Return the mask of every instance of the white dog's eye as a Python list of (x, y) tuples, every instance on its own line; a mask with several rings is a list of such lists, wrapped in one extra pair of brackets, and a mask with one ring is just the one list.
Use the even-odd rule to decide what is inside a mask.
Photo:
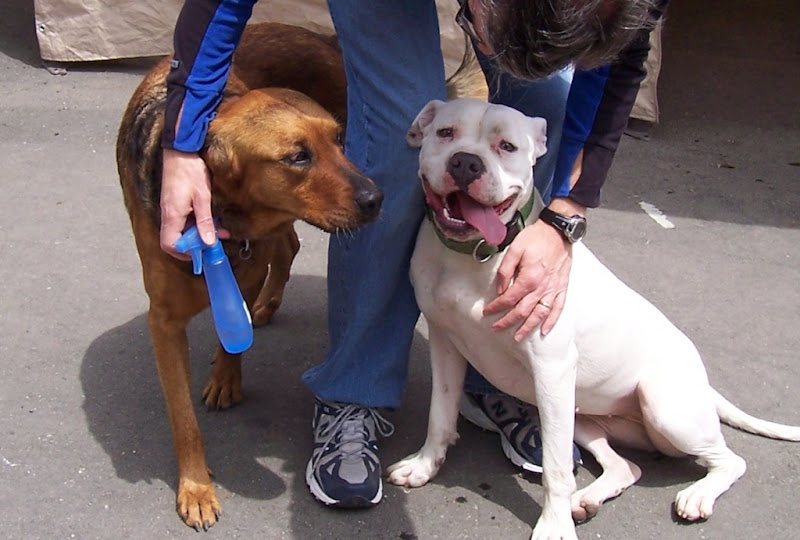
[(499, 144), (499, 148), (507, 152), (515, 152), (517, 149), (517, 147), (511, 143), (507, 141), (504, 140)]
[(452, 138), (453, 136), (453, 128), (443, 128), (439, 129), (436, 133), (438, 137), (443, 138)]

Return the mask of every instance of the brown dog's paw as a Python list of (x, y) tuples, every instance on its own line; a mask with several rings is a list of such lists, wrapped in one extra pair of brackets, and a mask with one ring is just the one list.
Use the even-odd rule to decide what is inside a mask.
[(263, 300), (260, 296), (254, 305), (253, 310), (252, 319), (254, 328), (264, 326), (270, 323), (272, 317), (280, 306), (282, 301), (282, 298), (272, 297), (267, 300)]
[(211, 409), (226, 409), (242, 401), (243, 397), (240, 380), (233, 381), (223, 379), (216, 377), (212, 375), (205, 387), (203, 393), (203, 399), (206, 406)]
[(225, 352), (220, 345), (215, 353), (212, 372), (210, 377), (203, 391), (203, 400), (207, 407), (213, 409), (225, 409), (242, 401), (243, 397), (241, 382), (241, 355), (232, 355)]
[(222, 507), (217, 498), (212, 483), (200, 484), (187, 479), (181, 479), (178, 491), (176, 504), (178, 513), (185, 523), (199, 532), (201, 528), (206, 531), (218, 521), (222, 511)]

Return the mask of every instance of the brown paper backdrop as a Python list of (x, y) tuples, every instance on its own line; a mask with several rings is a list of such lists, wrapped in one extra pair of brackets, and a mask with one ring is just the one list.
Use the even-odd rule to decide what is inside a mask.
[[(182, 0), (34, 0), (36, 25), (41, 57), (46, 61), (67, 62), (91, 61), (122, 58), (165, 55), (171, 53), (173, 28), (182, 5)], [(325, 32), (331, 31), (332, 25), (325, 0), (260, 0), (255, 6), (251, 22), (273, 21), (299, 25), (313, 30)], [(456, 0), (437, 0), (445, 61), (449, 72), (460, 63), (464, 45), (462, 33), (453, 20), (457, 5)]]
[(662, 36), (663, 21), (661, 21), (651, 33), (650, 38), (650, 52), (645, 64), (647, 74), (645, 79), (643, 80), (632, 111), (630, 117), (646, 121), (652, 123), (658, 123), (660, 118), (657, 93), (657, 85), (660, 72), (662, 56), (661, 36)]

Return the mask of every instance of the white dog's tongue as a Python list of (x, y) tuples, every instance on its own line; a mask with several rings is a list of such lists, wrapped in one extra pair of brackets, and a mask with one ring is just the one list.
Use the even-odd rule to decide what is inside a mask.
[(486, 242), (491, 245), (499, 245), (505, 238), (507, 231), (505, 224), (501, 221), (494, 208), (481, 205), (469, 196), (463, 195), (459, 197), (460, 208), (465, 221), (480, 231)]

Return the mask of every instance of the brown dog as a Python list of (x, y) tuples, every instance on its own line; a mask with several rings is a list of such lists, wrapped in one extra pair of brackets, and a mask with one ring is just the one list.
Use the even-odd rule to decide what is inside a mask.
[[(341, 126), (346, 114), (346, 86), (341, 57), (335, 39), (286, 25), (262, 24), (247, 28), (234, 58), (234, 67), (216, 117), (212, 122), (201, 154), (211, 174), (212, 209), (221, 226), (231, 231), (231, 239), (223, 242), (241, 290), (256, 324), (266, 324), (280, 305), (286, 281), (300, 245), (292, 224), (298, 218), (329, 232), (354, 229), (377, 218), (383, 197), (378, 188), (345, 158), (341, 145)], [(159, 244), (161, 165), (162, 154), (160, 147), (169, 59), (163, 60), (145, 78), (131, 98), (121, 123), (117, 144), (117, 163), (123, 192), (143, 270), (144, 285), (150, 300), (148, 322), (172, 431), (179, 471), (176, 509), (188, 526), (206, 529), (217, 522), (221, 509), (206, 463), (202, 441), (190, 393), (189, 357), (186, 328), (190, 320), (210, 304), (204, 279), (193, 274), (190, 262), (180, 261), (163, 252)], [(219, 346), (214, 354), (212, 374), (202, 394), (207, 407), (226, 408), (242, 399), (240, 355), (228, 354)]]

